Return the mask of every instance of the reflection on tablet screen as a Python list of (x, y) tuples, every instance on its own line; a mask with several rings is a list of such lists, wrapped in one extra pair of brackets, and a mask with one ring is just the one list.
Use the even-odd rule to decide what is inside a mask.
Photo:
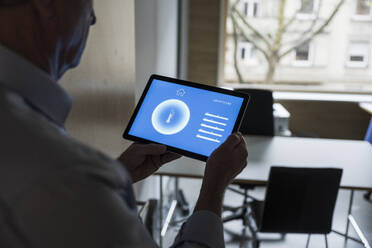
[(141, 106), (128, 134), (149, 140), (192, 152), (208, 156), (221, 144), (225, 141), (232, 131), (244, 99), (240, 97), (219, 93), (154, 79)]

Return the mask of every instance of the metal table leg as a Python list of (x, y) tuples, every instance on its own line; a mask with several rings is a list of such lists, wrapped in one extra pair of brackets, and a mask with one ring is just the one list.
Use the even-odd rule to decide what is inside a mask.
[(351, 190), (349, 205), (348, 213), (347, 218), (347, 223), (345, 233), (345, 242), (346, 242), (348, 238), (349, 230), (350, 223), (349, 216), (352, 215), (352, 209), (354, 197), (354, 190)]
[(348, 219), (349, 219), (351, 224), (354, 228), (354, 229), (361, 240), (361, 241), (363, 244), (365, 248), (371, 248), (371, 246), (370, 246), (368, 241), (355, 220), (352, 215), (349, 215)]
[(306, 245), (306, 248), (308, 248), (310, 243), (311, 235), (312, 234), (308, 234)]
[(175, 211), (177, 205), (177, 201), (175, 200), (172, 201), (172, 202), (166, 218), (163, 227), (162, 225), (161, 236), (164, 237), (168, 229), (170, 223)]
[[(164, 195), (164, 187), (163, 176), (159, 175), (160, 179), (159, 183), (160, 187), (160, 202), (159, 207), (160, 205), (159, 220), (160, 218), (159, 225), (159, 244), (160, 248), (164, 247), (163, 246), (163, 239), (167, 232), (171, 223), (171, 221), (174, 216), (176, 211), (176, 207), (179, 205), (177, 200), (177, 196), (179, 193), (178, 180), (178, 176), (175, 180), (175, 190), (174, 195), (171, 195), (170, 202), (168, 202), (168, 199), (167, 195)], [(165, 205), (164, 201), (167, 201)], [(183, 203), (185, 202), (184, 200)], [(167, 205), (170, 204), (169, 206)], [(166, 217), (165, 219), (163, 218)]]
[(345, 233), (340, 232), (335, 230), (332, 230), (332, 232), (341, 236), (345, 238), (345, 243), (346, 243), (348, 239), (352, 240), (359, 243), (364, 244), (361, 241), (353, 237), (349, 236), (350, 217), (351, 216), (352, 218), (352, 209), (354, 197), (354, 190), (351, 190), (349, 205), (347, 219), (347, 221)]
[(176, 199), (177, 203), (177, 208), (181, 211), (181, 215), (183, 216), (187, 216), (190, 214), (190, 210), (189, 203), (188, 203), (182, 190), (179, 189), (179, 177), (175, 177), (174, 192), (174, 199)]
[(163, 246), (163, 242), (161, 232), (160, 230), (162, 229), (163, 221), (163, 205), (164, 207), (163, 198), (163, 177), (161, 174), (159, 180), (160, 180), (159, 184), (160, 190), (160, 199), (159, 220), (159, 247), (162, 248)]

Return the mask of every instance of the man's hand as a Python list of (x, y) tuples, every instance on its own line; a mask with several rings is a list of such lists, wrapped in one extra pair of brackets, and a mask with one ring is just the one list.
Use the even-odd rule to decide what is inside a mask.
[(245, 142), (241, 134), (232, 134), (219, 148), (214, 151), (207, 161), (204, 178), (198, 202), (194, 210), (207, 210), (215, 212), (217, 215), (221, 215), (222, 204), (224, 193), (227, 187), (238, 174), (246, 167), (248, 154)]
[(118, 159), (127, 169), (131, 175), (133, 182), (137, 182), (151, 175), (159, 169), (163, 165), (167, 163), (182, 157), (179, 155), (171, 152), (167, 152), (166, 146), (158, 144), (145, 144), (133, 143)]
[(206, 165), (205, 176), (204, 180), (206, 184), (206, 186), (215, 188), (215, 189), (223, 192), (226, 188), (239, 173), (246, 167), (247, 163), (248, 152), (246, 146), (244, 139), (241, 134), (232, 134), (219, 148), (214, 151), (208, 160)]

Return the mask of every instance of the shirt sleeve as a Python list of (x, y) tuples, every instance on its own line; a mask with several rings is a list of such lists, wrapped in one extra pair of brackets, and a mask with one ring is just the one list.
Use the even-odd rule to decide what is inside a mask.
[(212, 248), (224, 248), (223, 225), (220, 217), (213, 213), (209, 211), (197, 211), (184, 223), (182, 227), (175, 240), (174, 245), (170, 248), (197, 248), (201, 247)]
[(122, 197), (122, 192), (106, 183), (96, 179), (84, 176), (71, 175), (63, 178), (53, 178), (29, 190), (17, 203), (13, 208), (13, 225), (17, 230), (17, 235), (22, 235), (22, 239), (27, 241), (27, 247), (50, 248), (76, 248), (87, 247), (92, 248), (157, 247), (150, 235), (140, 221), (136, 212), (128, 207), (128, 205)]
[[(12, 225), (16, 230), (17, 236), (27, 243), (27, 247), (50, 248), (79, 248), (83, 247), (100, 248), (147, 247), (145, 248), (157, 247), (151, 236), (139, 219), (136, 211), (131, 209), (123, 196), (129, 189), (116, 188), (104, 181), (77, 173), (69, 176), (51, 178), (30, 189), (27, 193), (22, 196), (13, 207)], [(193, 214), (183, 225), (171, 248), (224, 248), (222, 222), (218, 216), (208, 211), (198, 211)]]

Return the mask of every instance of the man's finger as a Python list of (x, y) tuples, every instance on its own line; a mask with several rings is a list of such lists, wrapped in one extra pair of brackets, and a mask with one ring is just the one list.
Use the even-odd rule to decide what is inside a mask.
[(239, 157), (243, 158), (241, 159), (246, 159), (248, 156), (248, 151), (246, 147), (245, 148), (245, 144), (240, 144), (237, 148), (236, 150)]
[(137, 153), (144, 155), (160, 155), (165, 153), (166, 151), (166, 147), (165, 145), (157, 144), (134, 144), (133, 147)]
[(223, 145), (229, 147), (229, 148), (233, 148), (238, 145), (239, 145), (241, 141), (242, 143), (243, 138), (241, 134), (236, 133), (232, 134), (231, 134), (224, 143)]
[(181, 158), (182, 156), (178, 154), (172, 152), (168, 152), (164, 154), (161, 157), (161, 163), (164, 164), (168, 163), (177, 159)]

